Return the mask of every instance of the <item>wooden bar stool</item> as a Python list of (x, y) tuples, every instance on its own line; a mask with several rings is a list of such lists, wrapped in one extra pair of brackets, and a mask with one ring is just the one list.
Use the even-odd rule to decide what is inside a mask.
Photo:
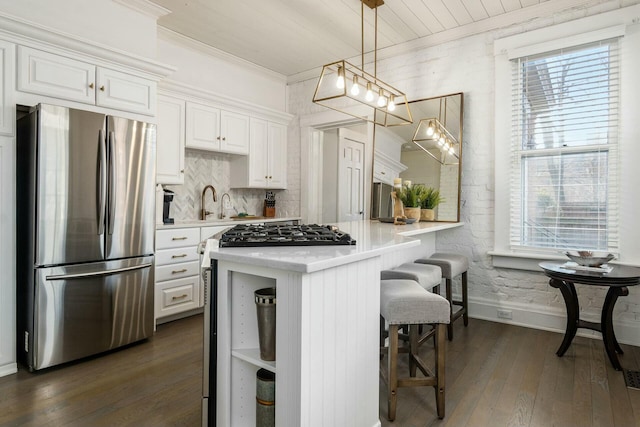
[[(450, 303), (451, 314), (450, 315), (450, 321), (448, 327), (448, 339), (453, 340), (453, 322), (462, 316), (465, 327), (468, 325), (468, 304), (467, 281), (467, 273), (469, 265), (468, 257), (462, 255), (451, 253), (435, 253), (428, 258), (415, 259), (414, 263), (439, 266), (442, 272), (442, 276), (446, 281), (446, 298)], [(461, 286), (462, 300), (453, 300), (452, 291), (452, 279), (461, 274)], [(453, 307), (454, 305), (461, 307), (454, 314)]]
[[(445, 414), (445, 364), (444, 325), (449, 322), (450, 317), (449, 302), (441, 296), (427, 291), (416, 282), (412, 280), (396, 279), (398, 280), (381, 280), (380, 308), (381, 316), (389, 325), (388, 365), (387, 376), (380, 370), (387, 385), (388, 399), (388, 411), (387, 418), (391, 421), (395, 420), (397, 404), (397, 391), (398, 387), (434, 386), (435, 391), (437, 415), (441, 420)], [(418, 326), (424, 324), (435, 324), (435, 366), (434, 370), (429, 369), (418, 353)], [(409, 353), (409, 377), (398, 378), (397, 364), (399, 349), (398, 331), (399, 325), (409, 325), (409, 347), (401, 349)], [(425, 377), (416, 377), (416, 367), (420, 370)]]

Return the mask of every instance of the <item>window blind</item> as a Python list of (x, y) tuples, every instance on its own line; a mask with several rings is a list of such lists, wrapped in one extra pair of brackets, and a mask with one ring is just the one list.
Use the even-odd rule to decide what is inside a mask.
[(617, 149), (620, 69), (617, 38), (603, 41), (512, 60), (512, 115), (510, 241), (512, 249), (533, 249), (537, 250), (582, 249), (618, 251), (618, 153)]

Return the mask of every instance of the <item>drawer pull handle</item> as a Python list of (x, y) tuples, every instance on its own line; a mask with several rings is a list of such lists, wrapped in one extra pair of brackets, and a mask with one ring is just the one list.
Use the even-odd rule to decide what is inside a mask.
[(185, 294), (178, 296), (174, 296), (172, 297), (172, 301), (178, 300), (179, 299), (183, 299), (187, 297), (188, 295), (186, 294)]
[(187, 254), (181, 254), (179, 255), (172, 255), (172, 259), (179, 258), (183, 258), (187, 256)]
[(186, 237), (182, 236), (184, 237), (173, 237), (172, 239), (173, 241), (180, 240), (185, 240), (188, 238)]
[(173, 269), (172, 274), (178, 274), (182, 273), (187, 272), (187, 271), (186, 267), (185, 269), (178, 270), (174, 270)]

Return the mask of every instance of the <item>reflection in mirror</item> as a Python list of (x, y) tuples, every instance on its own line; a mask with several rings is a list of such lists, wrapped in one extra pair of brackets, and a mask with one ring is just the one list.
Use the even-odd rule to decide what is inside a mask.
[(386, 128), (376, 127), (372, 195), (372, 218), (391, 216), (391, 210), (389, 194), (393, 185), (394, 178), (401, 178), (402, 182), (409, 181), (413, 184), (419, 184), (439, 190), (441, 196), (444, 200), (436, 209), (435, 215), (436, 221), (446, 221), (459, 222), (460, 176), (462, 157), (463, 93), (456, 93), (443, 96), (413, 101), (409, 103), (414, 120), (414, 124)]

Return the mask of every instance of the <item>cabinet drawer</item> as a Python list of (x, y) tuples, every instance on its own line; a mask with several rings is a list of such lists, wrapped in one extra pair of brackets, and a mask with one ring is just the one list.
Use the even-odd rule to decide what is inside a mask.
[(180, 229), (176, 229), (156, 230), (156, 249), (164, 249), (189, 246), (197, 246), (200, 240), (200, 228), (182, 228)]
[(158, 318), (198, 308), (199, 290), (199, 278), (196, 276), (180, 279), (167, 281), (156, 284), (155, 291), (155, 317)]
[(156, 266), (160, 266), (169, 264), (182, 263), (192, 261), (198, 261), (199, 255), (197, 252), (197, 247), (191, 246), (186, 247), (167, 249), (157, 250), (155, 255), (156, 257)]
[(200, 274), (200, 264), (198, 260), (194, 261), (165, 265), (156, 265), (155, 272), (155, 278), (156, 282), (175, 279)]

